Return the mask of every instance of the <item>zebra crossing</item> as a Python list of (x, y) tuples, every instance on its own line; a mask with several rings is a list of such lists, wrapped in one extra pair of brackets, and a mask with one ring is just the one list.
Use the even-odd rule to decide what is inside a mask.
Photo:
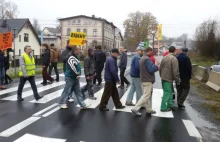
[[(36, 112), (34, 112), (23, 120), (3, 130), (0, 129), (0, 140), (1, 142), (1, 137), (8, 138), (15, 136), (13, 140), (15, 142), (25, 142), (31, 139), (35, 140), (37, 142), (65, 142), (66, 139), (55, 138), (50, 136), (48, 137), (43, 137), (24, 131), (28, 128), (33, 127), (39, 123), (43, 121), (50, 121), (49, 118), (57, 117), (57, 114), (61, 113), (58, 103), (59, 99), (64, 87), (65, 83), (61, 75), (61, 82), (56, 82), (50, 85), (43, 86), (39, 84), (43, 81), (36, 81), (38, 92), (44, 95), (44, 97), (37, 101), (33, 98), (33, 93), (29, 84), (24, 85), (25, 90), (22, 95), (25, 99), (24, 104), (30, 104), (44, 106)], [(151, 117), (154, 118), (175, 120), (175, 115), (171, 112), (160, 112), (160, 108), (161, 98), (163, 93), (161, 89), (154, 89), (153, 91), (152, 104), (152, 108), (158, 112)], [(2, 98), (0, 100), (9, 103), (16, 103), (17, 97), (16, 92), (17, 88), (16, 86), (2, 91), (0, 91), (0, 95), (3, 96), (6, 94), (9, 95)], [(90, 110), (91, 111), (96, 111), (101, 99), (104, 90), (103, 86), (102, 88), (96, 88), (94, 96), (98, 99), (94, 100), (86, 99), (85, 102), (88, 103), (92, 103), (89, 107), (88, 114)], [(197, 137), (201, 138), (201, 136), (195, 127), (192, 123), (188, 122), (190, 120), (181, 120), (183, 121), (181, 125), (185, 124), (187, 126), (193, 127), (192, 129), (183, 127), (187, 130), (184, 130), (189, 133), (191, 137)], [(108, 106), (112, 112), (116, 112), (123, 113), (120, 115), (128, 115), (128, 113), (132, 119), (131, 109), (134, 107), (130, 106), (126, 106), (126, 108), (121, 110), (117, 110), (111, 102)], [(130, 87), (125, 92), (120, 93), (121, 97), (121, 101), (124, 106), (126, 101), (126, 100)], [(74, 111), (80, 112), (79, 103), (75, 102), (69, 105), (73, 106)], [(86, 83), (83, 77), (80, 82), (80, 87), (84, 86)], [(136, 103), (135, 95), (132, 103)], [(197, 132), (189, 132), (193, 129), (193, 130)], [(70, 110), (63, 110), (68, 112)], [(21, 132), (25, 134), (20, 135)], [(18, 132), (19, 136), (16, 136)], [(83, 139), (79, 139), (80, 142)], [(19, 116), (19, 111), (18, 114)], [(0, 123), (1, 125), (1, 120)]]

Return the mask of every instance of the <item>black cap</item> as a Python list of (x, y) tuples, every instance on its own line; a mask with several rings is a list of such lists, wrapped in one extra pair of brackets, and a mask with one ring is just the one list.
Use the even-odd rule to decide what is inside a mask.
[(182, 52), (186, 52), (184, 53), (188, 52), (188, 48), (182, 48)]
[(116, 48), (114, 48), (110, 51), (113, 53), (118, 53), (119, 55), (119, 50)]

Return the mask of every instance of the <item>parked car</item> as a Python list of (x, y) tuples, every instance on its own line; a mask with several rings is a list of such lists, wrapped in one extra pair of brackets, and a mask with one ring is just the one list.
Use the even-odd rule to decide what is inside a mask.
[(214, 64), (214, 65), (210, 67), (210, 70), (212, 70), (216, 72), (220, 72), (220, 61)]

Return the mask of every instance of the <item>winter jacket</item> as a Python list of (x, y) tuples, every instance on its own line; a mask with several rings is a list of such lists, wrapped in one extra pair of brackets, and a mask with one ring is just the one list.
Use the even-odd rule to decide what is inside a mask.
[(130, 75), (131, 77), (140, 78), (140, 66), (139, 62), (141, 57), (140, 56), (139, 54), (135, 55), (134, 55), (131, 61)]
[(76, 79), (77, 76), (81, 75), (81, 67), (80, 62), (76, 55), (75, 55), (72, 53), (67, 60), (66, 65), (66, 69), (65, 76), (68, 77), (73, 78), (71, 79)]
[(122, 69), (126, 69), (127, 65), (127, 53), (125, 52), (124, 51), (121, 55), (119, 63), (119, 68)]
[(106, 82), (112, 82), (114, 83), (119, 82), (118, 71), (117, 62), (117, 58), (112, 56), (109, 56), (107, 59), (105, 66), (105, 70), (104, 77)]
[(164, 57), (169, 54), (169, 51), (165, 51), (163, 54), (163, 58)]
[(186, 54), (182, 53), (181, 53), (175, 58), (177, 58), (179, 65), (179, 69), (180, 77), (181, 81), (187, 81), (187, 82), (191, 79), (192, 71), (192, 67), (190, 59)]
[(50, 49), (45, 49), (44, 53), (42, 54), (43, 58), (43, 64), (41, 65), (48, 66), (50, 63)]
[(5, 60), (5, 56), (4, 56), (3, 52), (0, 52), (0, 67), (4, 67)]
[(70, 55), (73, 54), (71, 52), (72, 48), (68, 46), (66, 46), (66, 49), (62, 52), (61, 57), (62, 61), (65, 63)]
[(175, 80), (178, 85), (180, 83), (179, 68), (178, 61), (173, 53), (169, 53), (167, 56), (163, 57), (162, 61), (161, 62), (160, 69), (160, 73), (161, 79), (169, 82), (173, 82)]
[(59, 58), (60, 58), (60, 54), (58, 50), (56, 49), (58, 48), (52, 47), (50, 51), (50, 62), (58, 62)]
[(89, 55), (85, 57), (84, 62), (84, 73), (86, 77), (91, 76), (93, 76), (95, 73), (95, 64), (94, 57), (93, 56), (89, 56)]
[(95, 65), (96, 70), (103, 69), (104, 65), (104, 64), (106, 61), (106, 56), (104, 52), (100, 50), (96, 51), (94, 55)]

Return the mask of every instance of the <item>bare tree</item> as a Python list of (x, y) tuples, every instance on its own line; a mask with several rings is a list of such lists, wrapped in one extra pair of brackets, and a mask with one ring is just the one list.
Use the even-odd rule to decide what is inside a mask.
[(41, 33), (39, 22), (36, 18), (33, 20), (33, 26), (38, 35)]
[(18, 6), (14, 3), (10, 1), (2, 0), (0, 0), (0, 18), (3, 19), (13, 19), (17, 17), (18, 11)]
[(155, 16), (149, 12), (143, 13), (142, 13), (138, 11), (134, 13), (130, 13), (128, 16), (128, 20), (127, 18), (124, 22), (125, 32), (124, 40), (125, 38), (125, 44), (126, 48), (130, 50), (134, 50), (139, 43), (139, 42), (147, 40), (151, 35), (152, 37), (152, 30), (155, 30), (154, 27), (157, 26), (157, 21)]

